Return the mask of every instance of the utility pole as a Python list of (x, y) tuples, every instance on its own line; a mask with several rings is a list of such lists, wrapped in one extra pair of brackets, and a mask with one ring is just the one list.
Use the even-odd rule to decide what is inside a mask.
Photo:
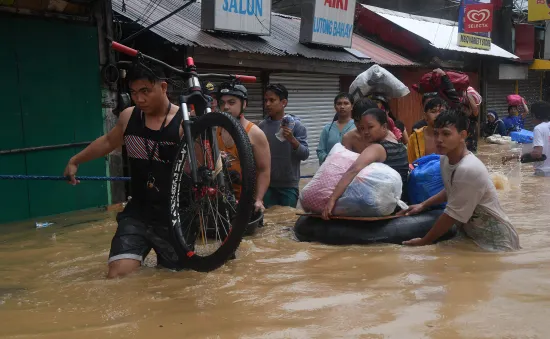
[(494, 11), (493, 22), (493, 29), (491, 35), (492, 40), (495, 44), (511, 53), (513, 53), (514, 48), (512, 38), (512, 31), (513, 27), (512, 23), (513, 7), (513, 0), (502, 0), (498, 1), (492, 0), (493, 4), (501, 3), (501, 7)]

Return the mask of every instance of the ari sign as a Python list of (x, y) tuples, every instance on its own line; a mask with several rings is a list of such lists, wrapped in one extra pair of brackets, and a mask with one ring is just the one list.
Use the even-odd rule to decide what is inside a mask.
[(492, 44), (490, 34), (492, 29), (493, 13), (493, 6), (490, 2), (490, 0), (463, 0), (459, 10), (458, 27), (458, 38), (457, 45), (463, 47), (480, 49), (485, 50), (490, 50)]
[(345, 47), (351, 47), (356, 0), (303, 0), (302, 5), (302, 11), (300, 35), (300, 43), (313, 43), (332, 46)]
[(205, 30), (211, 30), (244, 33), (256, 35), (270, 35), (271, 29), (271, 0), (203, 0), (201, 3), (201, 28)]

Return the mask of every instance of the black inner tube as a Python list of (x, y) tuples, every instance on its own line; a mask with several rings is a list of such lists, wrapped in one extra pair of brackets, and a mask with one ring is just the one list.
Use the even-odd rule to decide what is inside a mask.
[[(334, 245), (368, 244), (379, 243), (400, 244), (404, 241), (416, 238), (421, 238), (425, 236), (443, 212), (442, 209), (428, 211), (417, 215), (396, 218), (388, 220), (370, 221), (332, 220), (326, 221), (322, 219), (305, 216), (300, 217), (297, 221), (294, 227), (294, 232), (298, 240), (305, 242), (317, 242)], [(449, 240), (456, 235), (457, 231), (456, 225), (437, 241)]]

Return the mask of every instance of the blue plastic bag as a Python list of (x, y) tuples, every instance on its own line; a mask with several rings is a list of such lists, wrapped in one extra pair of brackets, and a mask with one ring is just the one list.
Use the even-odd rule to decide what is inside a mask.
[(511, 132), (510, 134), (512, 141), (514, 141), (520, 143), (527, 143), (525, 144), (533, 143), (534, 133), (531, 131), (525, 130), (523, 129), (519, 131)]
[[(409, 200), (411, 204), (419, 204), (427, 200), (444, 189), (440, 166), (440, 155), (432, 154), (417, 159), (413, 164), (414, 169), (411, 172), (408, 179), (408, 190)], [(445, 204), (433, 207), (437, 208), (443, 208)]]

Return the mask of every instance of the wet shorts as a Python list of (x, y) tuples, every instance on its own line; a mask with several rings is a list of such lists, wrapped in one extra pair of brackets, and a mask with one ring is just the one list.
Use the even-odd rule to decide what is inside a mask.
[(264, 197), (264, 206), (267, 208), (277, 205), (284, 206), (288, 206), (296, 208), (298, 200), (299, 194), (298, 188), (292, 187), (283, 188), (279, 187), (269, 187)]
[(168, 227), (162, 228), (150, 225), (145, 222), (138, 217), (133, 217), (122, 213), (117, 216), (118, 227), (111, 243), (111, 246), (108, 263), (122, 259), (132, 259), (142, 262), (153, 248), (157, 255), (157, 264), (163, 267), (176, 270), (181, 269), (179, 262), (179, 257), (175, 251), (170, 239)]

